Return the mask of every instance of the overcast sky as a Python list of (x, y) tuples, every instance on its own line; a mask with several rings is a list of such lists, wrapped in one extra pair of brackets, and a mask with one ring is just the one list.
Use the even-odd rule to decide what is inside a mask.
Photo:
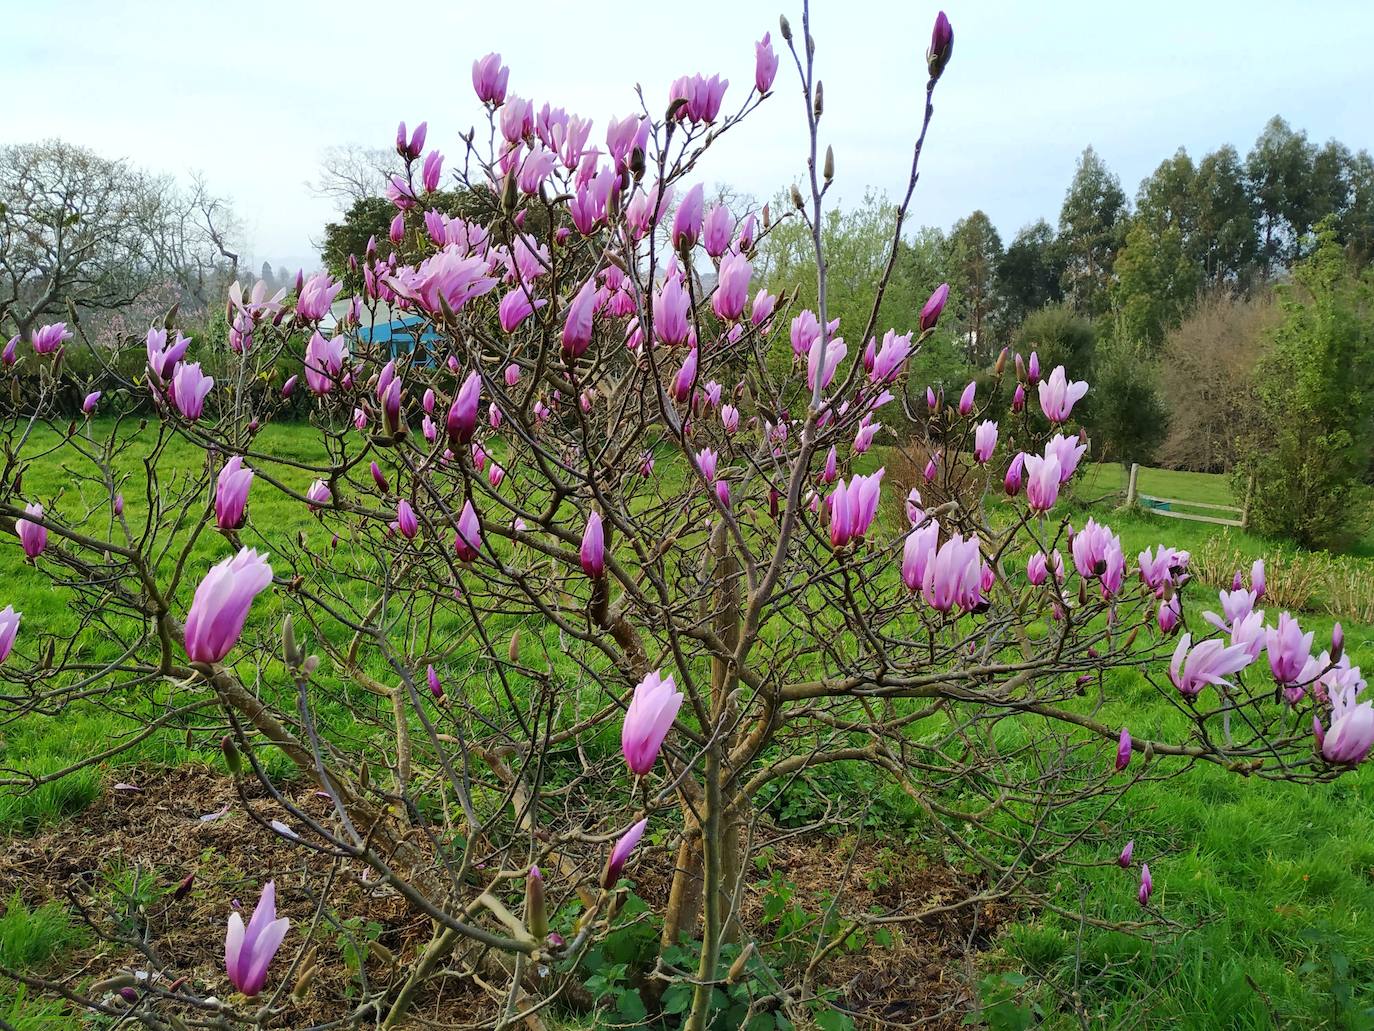
[[(430, 121), (429, 145), (456, 152), (456, 134), (480, 117), (469, 79), (472, 59), (496, 49), (511, 68), (510, 91), (596, 119), (592, 138), (602, 140), (607, 117), (630, 112), (638, 82), (657, 110), (678, 74), (719, 72), (731, 80), (726, 107), (752, 84), (754, 40), (776, 27), (780, 8), (800, 26), (800, 9), (746, 0), (697, 0), (693, 4), (475, 3), (280, 2), (275, 4), (85, 0), (0, 0), (6, 38), (0, 66), (0, 143), (58, 136), (159, 171), (203, 171), (214, 191), (230, 197), (245, 226), (245, 249), (255, 262), (315, 265), (314, 243), (335, 209), (307, 191), (324, 147), (345, 142), (390, 145), (398, 119)], [(1055, 219), (1078, 154), (1090, 142), (1120, 176), (1129, 196), (1158, 162), (1183, 144), (1195, 157), (1227, 141), (1245, 153), (1267, 119), (1278, 112), (1319, 142), (1335, 136), (1354, 149), (1374, 147), (1374, 112), (1370, 108), (1374, 5), (1367, 0), (1299, 4), (1244, 2), (1130, 3), (947, 0), (956, 38), (954, 58), (939, 88), (915, 209), (917, 222), (943, 226), (981, 206), (1006, 238), (1040, 215)], [(905, 0), (816, 0), (813, 27), (826, 100), (823, 141), (835, 145), (838, 199), (856, 201), (869, 186), (895, 194), (903, 185), (924, 82), (923, 57), (937, 5)], [(783, 64), (774, 96), (741, 132), (717, 150), (704, 175), (765, 199), (804, 172), (804, 124), (793, 71)]]

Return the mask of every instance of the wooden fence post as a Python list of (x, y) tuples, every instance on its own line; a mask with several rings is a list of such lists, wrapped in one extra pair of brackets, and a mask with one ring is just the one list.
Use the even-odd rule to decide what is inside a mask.
[(1139, 467), (1138, 463), (1132, 463), (1129, 474), (1126, 499), (1126, 506), (1131, 507), (1135, 505), (1137, 494), (1137, 482)]

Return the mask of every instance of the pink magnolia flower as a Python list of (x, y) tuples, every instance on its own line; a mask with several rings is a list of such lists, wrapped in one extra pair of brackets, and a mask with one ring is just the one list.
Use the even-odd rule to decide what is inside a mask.
[(837, 471), (837, 449), (833, 444), (827, 452), (826, 460), (822, 472), (821, 479), (823, 483), (828, 484), (832, 483), (836, 479)]
[(1071, 478), (1076, 470), (1082, 455), (1087, 451), (1087, 445), (1079, 440), (1077, 436), (1071, 437), (1060, 434), (1052, 438), (1046, 443), (1044, 453), (1046, 457), (1053, 456), (1058, 460), (1061, 484)]
[(213, 566), (196, 589), (185, 626), (184, 641), (187, 654), (192, 662), (213, 663), (221, 661), (239, 640), (252, 602), (257, 595), (272, 583), (272, 571), (265, 556), (245, 547), (237, 554)]
[(521, 369), (519, 365), (513, 363), (508, 365), (504, 371), (504, 379), (508, 387), (513, 387), (519, 382), (521, 375)]
[(431, 664), (426, 667), (426, 681), (433, 697), (437, 700), (442, 700), (445, 694), (443, 686), (433, 665)]
[(12, 651), (19, 627), (22, 613), (16, 612), (13, 607), (7, 605), (0, 613), (0, 663), (4, 662)]
[(39, 327), (32, 331), (30, 341), (36, 354), (50, 354), (59, 351), (63, 343), (73, 337), (73, 333), (68, 330), (65, 321)]
[(990, 459), (996, 447), (998, 436), (998, 426), (996, 422), (989, 420), (985, 420), (976, 427), (974, 438), (974, 451), (975, 459), (981, 464), (986, 464)]
[(1147, 906), (1153, 891), (1153, 883), (1148, 864), (1143, 864), (1140, 885), (1137, 895), (1139, 903), (1142, 907)]
[(413, 539), (418, 531), (418, 519), (409, 501), (403, 498), (399, 500), (397, 508), (396, 529), (407, 539)]
[(676, 116), (680, 119), (688, 119), (694, 122), (713, 122), (717, 117), (728, 82), (715, 74), (708, 79), (699, 74), (680, 78), (671, 83), (669, 97), (670, 102), (681, 99), (685, 101)]
[(1027, 499), (1032, 511), (1047, 512), (1053, 507), (1056, 501), (1061, 481), (1061, 471), (1058, 458), (1053, 456), (1045, 457), (1034, 455), (1027, 455), (1024, 460)]
[(92, 415), (95, 411), (102, 395), (102, 391), (94, 391), (87, 394), (83, 400), (82, 409), (83, 413), (88, 416)]
[(958, 411), (961, 416), (967, 416), (972, 413), (974, 408), (976, 391), (976, 381), (970, 381), (966, 386), (961, 394), (958, 406)]
[(427, 134), (427, 122), (422, 122), (415, 128), (407, 143), (406, 123), (402, 120), (398, 126), (396, 140), (397, 153), (408, 161), (413, 161), (422, 153)]
[(697, 377), (698, 361), (698, 351), (694, 346), (689, 352), (681, 367), (675, 377), (670, 392), (673, 398), (681, 403), (686, 403), (691, 396), (693, 387)]
[(1273, 676), (1279, 684), (1293, 686), (1299, 684), (1304, 667), (1310, 658), (1314, 632), (1303, 634), (1297, 621), (1287, 612), (1283, 612), (1280, 616), (1276, 627), (1266, 630), (1266, 648)]
[(1200, 641), (1196, 647), (1192, 646), (1191, 634), (1185, 632), (1179, 640), (1172, 658), (1169, 673), (1170, 679), (1182, 694), (1189, 699), (1196, 698), (1206, 684), (1232, 686), (1226, 677), (1243, 669), (1253, 661), (1247, 649), (1240, 646), (1228, 646), (1218, 638)]
[[(847, 346), (841, 337), (833, 337), (823, 343), (819, 332), (808, 350), (807, 385), (808, 389), (815, 389), (817, 377), (819, 376), (822, 390), (828, 387), (835, 375), (839, 364), (846, 356)], [(822, 363), (822, 348), (824, 348), (823, 364)]]
[(603, 525), (601, 514), (593, 509), (589, 515), (580, 546), (580, 563), (585, 573), (596, 579), (605, 575), (605, 550)]
[(727, 404), (721, 407), (720, 414), (722, 425), (726, 432), (733, 434), (738, 430), (740, 415), (737, 407)]
[(881, 347), (876, 350), (869, 378), (875, 383), (889, 382), (896, 377), (912, 349), (912, 337), (910, 333), (898, 336), (894, 330), (888, 330), (884, 337)]
[(707, 448), (700, 451), (696, 457), (696, 463), (700, 472), (708, 482), (715, 480), (717, 470), (718, 454), (712, 449)]
[(149, 371), (159, 384), (169, 383), (177, 364), (181, 361), (190, 345), (191, 341), (179, 333), (171, 346), (167, 342), (167, 330), (154, 328), (149, 330), (146, 339), (146, 348)]
[(1065, 422), (1069, 418), (1074, 406), (1088, 391), (1088, 383), (1080, 381), (1068, 382), (1064, 366), (1057, 366), (1046, 380), (1040, 382), (1038, 388), (1042, 410), (1051, 423), (1058, 424)]
[(0, 353), (0, 363), (7, 367), (14, 366), (17, 362), (17, 348), (21, 338), (20, 335), (16, 334), (10, 338), (8, 342)]
[(526, 288), (516, 287), (503, 296), (498, 307), (499, 322), (504, 332), (511, 333), (534, 311), (547, 305), (547, 300), (542, 298), (532, 301)]
[(589, 278), (580, 289), (568, 307), (565, 323), (562, 333), (562, 351), (565, 358), (575, 360), (586, 351), (592, 339), (593, 325), (593, 316), (596, 304), (597, 292), (594, 278)]
[(245, 522), (247, 498), (254, 476), (253, 470), (243, 465), (242, 456), (234, 455), (225, 462), (217, 477), (215, 500), (216, 522), (220, 529), (231, 530), (241, 528)]
[(972, 537), (966, 540), (956, 533), (937, 550), (926, 565), (922, 593), (926, 602), (938, 611), (947, 613), (956, 606), (965, 610), (971, 610), (982, 603), (983, 564), (977, 539)]
[(841, 479), (827, 500), (830, 517), (830, 534), (832, 546), (838, 548), (866, 535), (876, 515), (879, 500), (881, 480), (885, 473), (885, 468), (881, 468), (867, 476), (855, 474), (847, 484)]
[(1157, 613), (1157, 624), (1161, 632), (1167, 635), (1172, 634), (1179, 626), (1182, 616), (1181, 605), (1178, 594), (1173, 594), (1166, 600), (1161, 601)]
[(416, 304), (426, 312), (436, 317), (444, 315), (444, 308), (456, 312), (470, 300), (488, 293), (501, 281), (490, 274), (491, 266), (487, 257), (471, 254), (459, 243), (450, 243), (415, 267), (402, 267), (384, 279), (399, 297)]
[(864, 454), (871, 446), (877, 431), (881, 428), (881, 424), (872, 422), (870, 416), (865, 416), (862, 421), (853, 443), (853, 449), (856, 454)]
[(749, 282), (752, 274), (752, 265), (743, 254), (732, 253), (725, 256), (720, 263), (717, 288), (713, 298), (713, 309), (720, 318), (728, 321), (738, 319), (742, 316), (748, 299)]
[(184, 417), (191, 420), (198, 420), (203, 411), (204, 402), (215, 382), (213, 378), (203, 374), (199, 363), (183, 363), (177, 366), (172, 382), (175, 404)]
[(1034, 386), (1038, 384), (1040, 377), (1040, 364), (1037, 352), (1032, 351), (1029, 358), (1027, 373), (1027, 381), (1029, 385)]
[(297, 298), (296, 311), (298, 317), (311, 321), (318, 321), (328, 313), (335, 299), (342, 289), (342, 284), (333, 282), (327, 273), (321, 272), (312, 276), (304, 285)]
[(509, 73), (509, 69), (501, 64), (501, 55), (497, 53), (490, 53), (484, 57), (474, 61), (472, 68), (472, 80), (474, 89), (479, 100), (484, 103), (498, 106), (505, 102)]
[(478, 371), (473, 371), (467, 376), (454, 399), (447, 416), (446, 427), (451, 446), (455, 449), (471, 440), (476, 429), (480, 402), (481, 380)]
[(733, 231), (733, 218), (728, 208), (723, 204), (714, 204), (704, 217), (702, 229), (702, 243), (711, 258), (720, 258), (729, 247)]
[(1124, 557), (1119, 537), (1113, 534), (1109, 527), (1090, 518), (1083, 528), (1074, 535), (1071, 548), (1075, 566), (1080, 576), (1086, 579), (1099, 579), (1105, 596), (1115, 595), (1120, 589), (1124, 573)]
[(1254, 561), (1251, 570), (1251, 589), (1255, 594), (1257, 599), (1262, 599), (1266, 592), (1266, 583), (1265, 564), (1263, 558), (1259, 558)]
[(1265, 644), (1265, 635), (1264, 614), (1263, 610), (1255, 610), (1235, 620), (1230, 631), (1232, 644), (1245, 648), (1251, 657), (1252, 661), (1257, 659)]
[(332, 496), (330, 489), (322, 479), (315, 479), (306, 490), (306, 497), (311, 508), (316, 509), (331, 504)]
[(751, 309), (750, 321), (755, 326), (760, 326), (769, 319), (773, 312), (779, 299), (778, 295), (769, 293), (765, 288), (760, 288), (754, 297)]
[(772, 46), (770, 33), (765, 33), (764, 37), (755, 44), (755, 86), (759, 93), (766, 93), (771, 89), (778, 67), (778, 58)]
[(249, 998), (257, 996), (266, 983), (268, 967), (279, 948), (290, 925), (289, 918), (276, 918), (274, 881), (268, 881), (246, 929), (237, 910), (229, 915), (225, 944), (225, 965), (228, 978), (235, 988)]
[(1243, 620), (1251, 614), (1257, 599), (1252, 591), (1241, 589), (1222, 591), (1218, 594), (1223, 612), (1220, 616), (1210, 611), (1203, 612), (1203, 619), (1221, 631), (1230, 631), (1239, 621)]
[(426, 155), (422, 170), (422, 182), (426, 191), (432, 193), (438, 189), (440, 184), (443, 156), (441, 152), (435, 150)]
[(1013, 395), (1012, 408), (1013, 412), (1018, 413), (1024, 411), (1026, 400), (1026, 394), (1024, 384), (1018, 383), (1015, 388)]
[(1132, 752), (1132, 739), (1127, 729), (1123, 727), (1120, 732), (1115, 762), (1115, 768), (1117, 772), (1124, 771), (1129, 764)]
[(640, 776), (647, 774), (655, 763), (663, 742), (672, 726), (684, 697), (676, 688), (673, 676), (662, 677), (658, 670), (648, 674), (636, 687), (624, 718), (622, 729), (622, 751), (630, 770)]
[(1018, 452), (1009, 463), (1003, 483), (1006, 496), (1013, 497), (1020, 493), (1024, 476), (1024, 465), (1027, 457), (1023, 452)]
[(1134, 843), (1133, 839), (1127, 842), (1117, 859), (1117, 864), (1125, 870), (1131, 866), (1133, 855)]
[(1157, 597), (1162, 597), (1168, 588), (1182, 583), (1189, 559), (1189, 553), (1160, 544), (1152, 551), (1148, 548), (1137, 555), (1141, 580), (1154, 592)]
[(924, 525), (911, 530), (905, 540), (901, 570), (902, 579), (907, 589), (913, 593), (921, 591), (925, 581), (926, 570), (937, 549), (939, 530), (939, 524), (933, 519)]
[(304, 367), (307, 385), (314, 394), (323, 395), (330, 393), (340, 379), (347, 350), (347, 339), (342, 336), (326, 338), (316, 330), (307, 344)]
[(621, 873), (630, 855), (641, 839), (647, 826), (648, 818), (646, 817), (628, 829), (614, 845), (601, 879), (602, 887), (607, 890), (613, 888), (618, 881)]
[(922, 332), (926, 332), (935, 328), (947, 301), (950, 287), (947, 283), (942, 283), (930, 296), (920, 312), (919, 325)]
[(459, 560), (466, 562), (474, 561), (478, 556), (482, 540), (479, 520), (470, 500), (467, 500), (460, 514), (454, 540), (454, 548)]
[(1374, 744), (1374, 706), (1368, 701), (1357, 702), (1358, 687), (1352, 684), (1331, 695), (1331, 713), (1329, 729), (1323, 732), (1319, 719), (1314, 716), (1314, 730), (1323, 756), (1329, 763), (1353, 764), (1365, 760)]
[(688, 292), (677, 277), (669, 277), (662, 283), (658, 292), (653, 296), (654, 334), (666, 345), (673, 346), (684, 343), (688, 340), (691, 328), (689, 323), (690, 299)]
[(704, 187), (699, 182), (690, 189), (679, 204), (675, 213), (671, 236), (674, 249), (681, 251), (685, 248), (689, 249), (697, 243), (702, 229), (704, 200)]

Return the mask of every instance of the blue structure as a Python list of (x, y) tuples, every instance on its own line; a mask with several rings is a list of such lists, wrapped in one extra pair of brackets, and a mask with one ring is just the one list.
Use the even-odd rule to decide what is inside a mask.
[(426, 322), (422, 316), (413, 314), (399, 315), (388, 322), (379, 321), (370, 326), (360, 326), (357, 331), (360, 342), (387, 346), (390, 358), (394, 359), (404, 355), (412, 355), (412, 364), (426, 367), (435, 364), (433, 344), (441, 338)]

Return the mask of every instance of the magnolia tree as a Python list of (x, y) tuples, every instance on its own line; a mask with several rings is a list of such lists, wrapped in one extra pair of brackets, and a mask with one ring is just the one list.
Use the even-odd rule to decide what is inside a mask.
[[(149, 975), (60, 988), (69, 999), (155, 1027), (290, 1025), (323, 953), (338, 872), (397, 897), (433, 931), (427, 944), (338, 1004), (335, 1022), (398, 1025), (443, 977), (468, 976), (495, 996), (494, 1023), (535, 1025), (547, 1006), (588, 1007), (586, 956), (624, 921), (625, 878), (658, 881), (659, 958), (633, 973), (652, 1011), (671, 993), (689, 1028), (707, 1027), (724, 986), (752, 973), (742, 1023), (773, 1010), (801, 1017), (819, 997), (818, 969), (851, 932), (1012, 897), (1057, 906), (1043, 875), (1057, 860), (1110, 861), (1130, 831), (1120, 797), (1133, 782), (1204, 762), (1263, 778), (1323, 780), (1364, 759), (1374, 738), (1374, 713), (1337, 640), (1321, 654), (1288, 614), (1266, 621), (1262, 567), (1203, 615), (1191, 604), (1187, 554), (1161, 545), (1130, 559), (1109, 526), (1056, 511), (1088, 447), (1070, 420), (1088, 386), (1019, 354), (948, 402), (905, 371), (940, 316), (947, 287), (934, 288), (914, 334), (878, 333), (882, 280), (867, 324), (841, 328), (828, 318), (821, 213), (834, 174), (808, 17), (756, 43), (752, 82), (689, 75), (604, 126), (517, 95), (497, 54), (472, 66), (484, 127), (461, 138), (457, 160), (427, 147), (425, 125), (398, 131), (389, 255), (356, 254), (366, 287), (331, 337), (319, 326), (341, 289), (322, 274), (277, 295), (234, 287), (227, 303), (236, 367), (222, 383), (207, 378), (173, 320), (148, 332), (146, 376), (88, 397), (84, 425), (43, 419), (77, 327), (45, 326), (5, 351), (45, 391), (5, 417), (0, 522), (86, 630), (72, 644), (0, 603), (0, 676), (8, 718), (104, 704), (130, 723), (90, 764), (193, 724), (221, 745), (242, 792), (255, 780), (278, 814), (249, 810), (307, 858), (288, 883), (257, 870), (262, 899), (246, 926), (226, 895), (224, 976), (169, 965), (152, 931), (131, 934), (91, 917)], [(874, 913), (837, 906), (806, 963), (784, 969), (754, 944), (741, 908), (775, 828), (767, 804), (828, 767), (865, 768), (912, 800), (934, 853), (979, 874), (967, 897)], [(713, 144), (771, 98), (781, 62), (804, 113), (806, 172), (785, 216), (707, 206), (699, 171)], [(751, 285), (754, 249), (781, 217), (809, 226), (819, 272), (815, 312)], [(1127, 732), (1108, 672), (1135, 669), (1186, 714), (1188, 732), (1168, 741)], [(953, 34), (943, 13), (934, 26), (906, 193), (892, 233), (891, 271)], [(420, 317), (424, 336), (414, 353), (392, 354), (359, 331), (386, 309)], [(263, 435), (295, 395), (309, 395), (308, 445), (273, 449)], [(425, 208), (439, 188), (466, 191), (481, 215), (457, 220)], [(1134, 930), (1158, 920), (1147, 867), (1121, 885), (1146, 907)], [(852, 822), (868, 804), (855, 788), (814, 829)], [(62, 462), (67, 485), (39, 497), (33, 470)], [(285, 785), (283, 760), (320, 795), (312, 809)], [(119, 414), (152, 400), (161, 418), (141, 428)], [(309, 920), (276, 917), (279, 892), (316, 914)], [(188, 445), (202, 455), (189, 473), (168, 458)], [(872, 448), (881, 424), (907, 444)], [(258, 513), (301, 512), (297, 527)], [(1152, 858), (1126, 845), (1122, 866)]]

